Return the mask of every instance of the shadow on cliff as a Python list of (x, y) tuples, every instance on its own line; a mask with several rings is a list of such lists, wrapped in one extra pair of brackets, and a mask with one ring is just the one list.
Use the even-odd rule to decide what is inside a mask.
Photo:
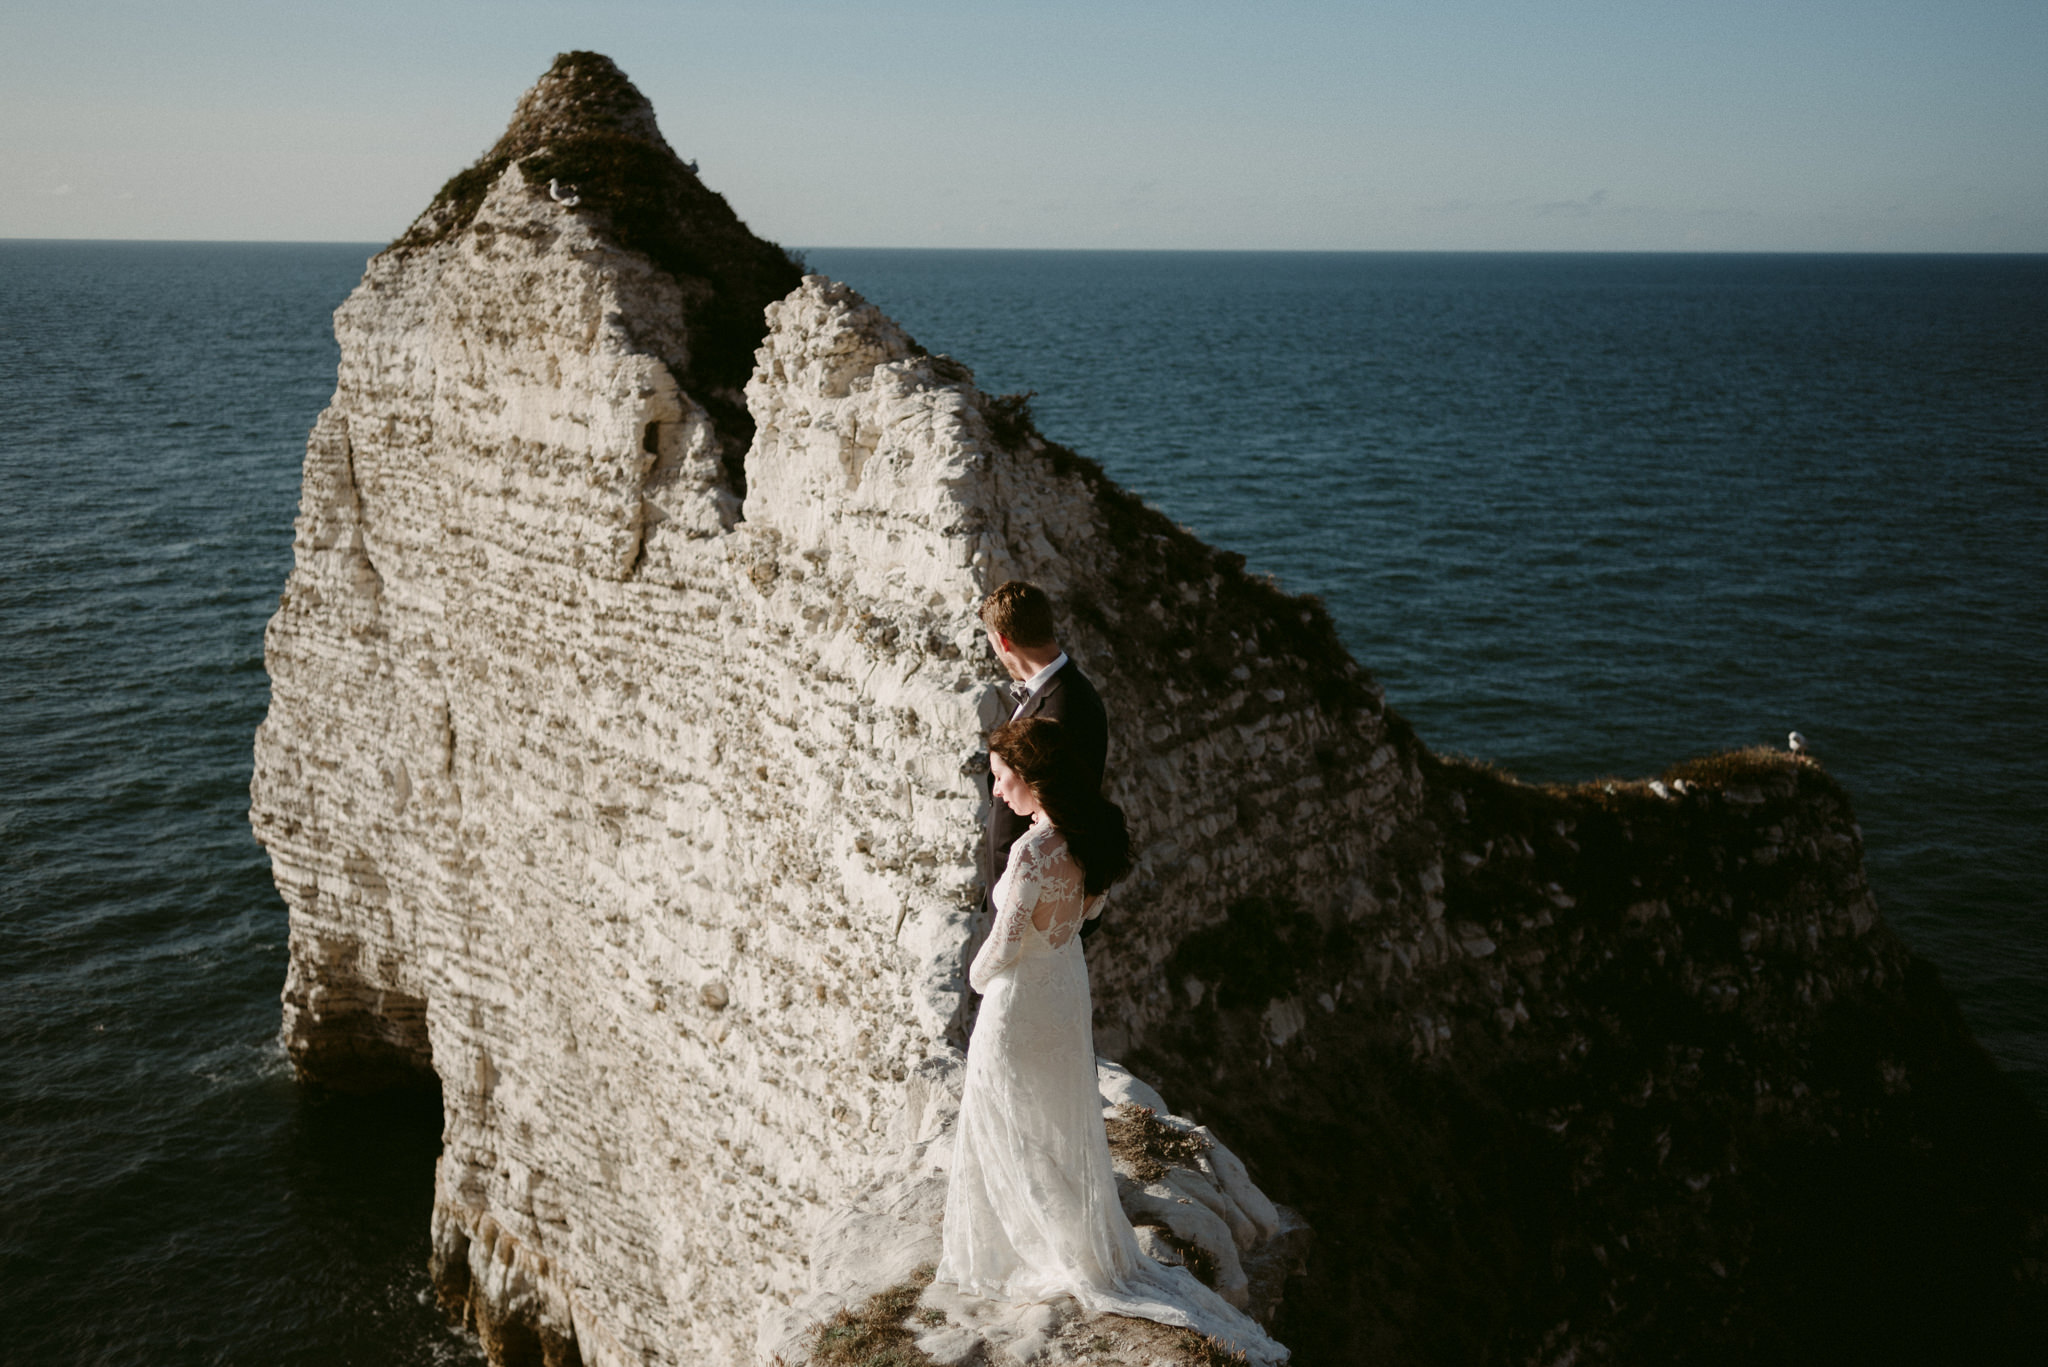
[[(1132, 1059), (1240, 1146), (1264, 1188), (1300, 1207), (1319, 1233), (1308, 1275), (1292, 1285), (1277, 1331), (1304, 1363), (1978, 1363), (2039, 1361), (2048, 1337), (2043, 1265), (2048, 1141), (2039, 1117), (1972, 1038), (1933, 969), (1878, 925), (1833, 924), (1866, 897), (1858, 842), (1826, 840), (1854, 828), (1845, 794), (1813, 763), (1750, 751), (1673, 769), (1687, 791), (1670, 801), (1618, 782), (1534, 789), (1483, 767), (1421, 755), (1431, 800), (1414, 838), (1441, 840), (1447, 856), (1443, 917), (1460, 949), (1435, 983), (1299, 909), (1251, 900), (1185, 942), (1168, 976), (1213, 985)], [(1343, 1001), (1278, 1047), (1260, 1012), (1275, 1000), (1337, 992)], [(1219, 1081), (1212, 1060), (1262, 1056), (1262, 1062)]]
[[(1008, 450), (1086, 488), (1112, 551), (1064, 604), (1082, 659), (1159, 664), (1241, 739), (1270, 738), (1312, 706), (1311, 750), (1235, 794), (1235, 832), (1250, 856), (1206, 840), (1213, 870), (1241, 861), (1222, 906), (1179, 906), (1141, 878), (1092, 950), (1099, 1037), (1131, 1022), (1125, 1061), (1241, 1151), (1262, 1189), (1304, 1213), (1318, 1236), (1306, 1275), (1291, 1282), (1275, 1331), (1303, 1364), (1392, 1363), (2033, 1363), (2048, 1357), (2048, 1127), (1971, 1036), (1937, 974), (1883, 925), (1864, 872), (1861, 832), (1846, 794), (1813, 757), (1759, 748), (1688, 761), (1651, 780), (1529, 786), (1483, 763), (1433, 755), (1344, 648), (1319, 601), (1288, 595), (1117, 486), (1094, 462), (1042, 437), (1023, 394), (987, 401), (990, 432)], [(1376, 849), (1336, 875), (1314, 869), (1323, 793), (1363, 791), (1391, 766), (1412, 776), (1407, 800), (1381, 780)], [(1111, 706), (1136, 731), (1177, 729), (1186, 710), (1125, 692)]]

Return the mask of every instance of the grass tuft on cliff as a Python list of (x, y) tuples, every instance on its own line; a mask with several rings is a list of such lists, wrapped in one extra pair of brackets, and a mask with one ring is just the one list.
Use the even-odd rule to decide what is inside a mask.
[(936, 1367), (934, 1360), (917, 1348), (913, 1331), (906, 1324), (936, 1269), (925, 1264), (902, 1283), (873, 1295), (858, 1309), (843, 1309), (816, 1328), (804, 1367)]
[(1108, 1143), (1112, 1156), (1123, 1160), (1135, 1178), (1143, 1182), (1151, 1182), (1163, 1177), (1172, 1166), (1194, 1168), (1200, 1155), (1210, 1147), (1208, 1141), (1201, 1136), (1158, 1121), (1152, 1108), (1126, 1101), (1116, 1108), (1116, 1114), (1105, 1120)]
[[(917, 1329), (910, 1323), (914, 1316), (926, 1325), (945, 1322), (939, 1311), (918, 1311), (919, 1299), (934, 1277), (935, 1267), (926, 1263), (903, 1282), (873, 1295), (861, 1307), (843, 1309), (815, 1328), (803, 1362), (791, 1365), (778, 1358), (778, 1367), (937, 1367), (936, 1361), (916, 1346)], [(1116, 1315), (1090, 1316), (1082, 1322), (1089, 1337), (1069, 1340), (1067, 1360), (1091, 1367), (1128, 1363), (1166, 1364), (1170, 1367), (1249, 1367), (1245, 1355), (1196, 1330)]]
[(1098, 1329), (1089, 1338), (1073, 1342), (1078, 1355), (1070, 1360), (1092, 1367), (1111, 1364), (1143, 1364), (1154, 1367), (1248, 1367), (1249, 1359), (1242, 1353), (1192, 1329), (1120, 1316), (1101, 1316), (1091, 1323)]

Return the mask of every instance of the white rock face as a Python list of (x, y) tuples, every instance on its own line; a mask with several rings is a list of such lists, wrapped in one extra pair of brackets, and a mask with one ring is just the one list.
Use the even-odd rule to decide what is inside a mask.
[[(709, 288), (619, 246), (599, 215), (554, 199), (513, 162), (498, 172), (466, 226), (378, 256), (338, 315), (339, 383), (309, 440), (291, 576), (265, 639), (273, 705), (257, 736), (251, 819), (291, 913), (283, 1035), (303, 1075), (339, 1086), (380, 1086), (410, 1068), (438, 1078), (447, 1114), (433, 1218), (437, 1284), (501, 1362), (738, 1363), (774, 1337), (761, 1327), (901, 1269), (832, 1243), (832, 1220), (918, 1168), (950, 1112), (941, 1074), (960, 1036), (982, 807), (960, 765), (1001, 711), (974, 607), (1001, 580), (1035, 578), (1070, 614), (1067, 642), (1100, 685), (1113, 717), (1111, 784), (1142, 839), (1142, 863), (1113, 903), (1116, 928), (1091, 945), (1099, 1047), (1116, 1055), (1204, 984), (1164, 980), (1175, 947), (1238, 898), (1295, 892), (1355, 921), (1403, 892), (1374, 877), (1376, 852), (1421, 788), (1378, 721), (1377, 695), (1345, 659), (1332, 686), (1288, 635), (1301, 605), (1266, 588), (989, 404), (959, 364), (927, 354), (858, 294), (815, 275), (768, 312), (746, 403), (754, 423), (743, 504), (721, 465), (717, 397), (684, 392), (693, 343), (686, 320)], [(1255, 1253), (1298, 1248), (1294, 1228), (1220, 1144), (1209, 1166), (1127, 1186), (1126, 1201), (1213, 1256), (1233, 1297), (1256, 1292)], [(913, 1241), (936, 1231), (928, 1192), (884, 1213)], [(1106, 1095), (1167, 1108), (1126, 1074)]]
[[(866, 1172), (911, 1066), (933, 1048), (958, 1007), (978, 803), (958, 764), (972, 746), (986, 671), (966, 655), (982, 580), (949, 534), (972, 506), (961, 488), (988, 479), (968, 390), (938, 382), (879, 315), (819, 281), (783, 307), (764, 359), (750, 520), (735, 526), (695, 407), (643, 342), (673, 305), (643, 261), (610, 248), (509, 170), (487, 199), (472, 234), (422, 257), (380, 258), (337, 319), (344, 355), (337, 394), (310, 441), (294, 571), (266, 642), (274, 706), (259, 735), (253, 816), (293, 915), (285, 1034), (302, 1059), (364, 1055), (377, 1042), (430, 1051), (449, 1114), (436, 1206), (437, 1244), (503, 1301), (531, 1295), (541, 1323), (574, 1333), (587, 1362), (737, 1360), (763, 1299), (796, 1291), (815, 1214)], [(856, 372), (798, 360), (820, 335), (854, 345)], [(850, 473), (826, 435), (838, 428), (866, 458)]]
[(988, 684), (972, 610), (991, 582), (982, 524), (994, 482), (976, 397), (857, 295), (817, 278), (774, 310), (750, 400), (757, 423), (744, 521), (733, 525), (701, 411), (643, 344), (673, 307), (656, 272), (606, 244), (508, 170), (466, 236), (423, 257), (380, 258), (336, 319), (344, 356), (337, 393), (309, 444), (294, 571), (266, 642), (274, 706), (259, 735), (253, 816), (293, 915), (285, 1032), (297, 1055), (316, 1061), (333, 1035), (428, 1049), (448, 1107), (435, 1217), (437, 1248), (496, 1308), (575, 1338), (586, 1361), (739, 1361), (763, 1304), (804, 1290), (810, 1228), (871, 1170), (911, 1069), (937, 1046), (959, 1010), (979, 806), (959, 763), (975, 743)]
[[(309, 444), (296, 567), (266, 642), (274, 706), (259, 735), (253, 816), (293, 915), (285, 1034), (311, 1072), (337, 1071), (321, 1054), (363, 1034), (429, 1050), (448, 1111), (434, 1222), (439, 1256), (468, 1272), (488, 1311), (574, 1338), (586, 1362), (739, 1361), (762, 1308), (810, 1289), (809, 1233), (898, 1150), (886, 1132), (913, 1069), (940, 1047), (959, 1013), (980, 808), (960, 765), (987, 717), (974, 607), (1013, 559), (986, 527), (996, 479), (976, 393), (849, 290), (816, 277), (775, 308), (749, 399), (757, 424), (744, 520), (733, 525), (701, 412), (628, 336), (629, 310), (671, 306), (645, 274), (512, 172), (489, 195), (471, 237), (424, 258), (380, 258), (337, 319), (345, 353), (337, 394)], [(909, 1270), (873, 1261), (867, 1240), (848, 1250), (865, 1283)], [(1227, 1230), (1220, 1247), (1240, 1300), (1243, 1280)], [(1165, 1106), (1125, 1073), (1114, 1092)], [(919, 1125), (943, 1131), (951, 1111), (935, 1104)]]

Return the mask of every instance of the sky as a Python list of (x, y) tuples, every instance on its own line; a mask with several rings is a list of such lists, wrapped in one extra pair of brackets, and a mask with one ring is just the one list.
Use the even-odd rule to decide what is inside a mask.
[(384, 242), (400, 233), (445, 180), (495, 141), (521, 92), (565, 49), (609, 54), (653, 102), (667, 138), (760, 234), (793, 246), (1387, 250), (2048, 251), (2048, 4), (2038, 0), (1627, 0), (1453, 0), (1233, 3), (976, 3), (440, 0), (0, 0), (0, 237)]

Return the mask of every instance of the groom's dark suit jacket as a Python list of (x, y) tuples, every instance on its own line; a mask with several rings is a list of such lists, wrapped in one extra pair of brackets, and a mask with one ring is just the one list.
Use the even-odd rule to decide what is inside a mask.
[[(1099, 788), (1104, 775), (1108, 737), (1106, 709), (1096, 689), (1070, 658), (1026, 705), (1019, 717), (1043, 717), (1059, 721), (1066, 730), (1068, 743), (1076, 745), (1092, 782)], [(991, 792), (982, 859), (986, 903), (1006, 867), (1011, 844), (1029, 828), (1030, 819), (1019, 816)], [(1092, 929), (1098, 922), (1091, 922), (1086, 929)]]

